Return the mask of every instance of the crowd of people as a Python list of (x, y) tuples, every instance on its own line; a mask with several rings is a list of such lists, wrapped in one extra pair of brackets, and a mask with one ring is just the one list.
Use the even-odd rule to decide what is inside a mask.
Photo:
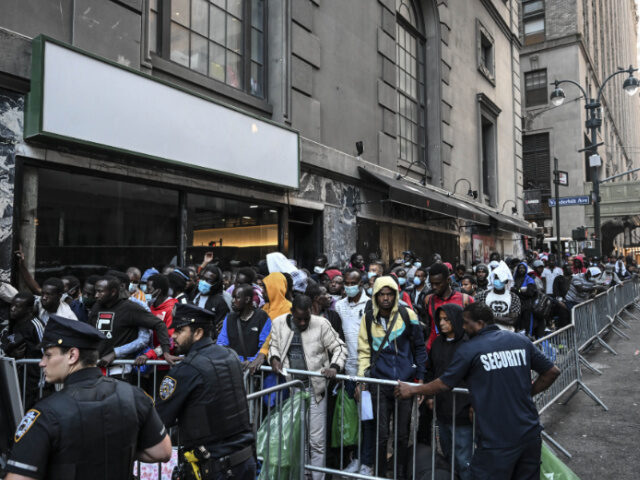
[[(434, 253), (427, 266), (415, 252), (407, 251), (390, 265), (372, 255), (353, 254), (346, 265), (330, 265), (326, 255), (319, 255), (308, 270), (278, 252), (268, 254), (264, 260), (229, 271), (221, 269), (213, 254), (206, 254), (201, 265), (150, 267), (143, 271), (134, 265), (124, 271), (110, 270), (103, 276), (49, 278), (39, 285), (28, 271), (19, 252), (21, 278), (30, 291), (20, 291), (3, 282), (1, 300), (10, 305), (8, 317), (0, 335), (2, 354), (18, 358), (40, 358), (42, 334), (51, 314), (91, 324), (107, 337), (100, 347), (98, 364), (106, 375), (140, 382), (148, 393), (153, 394), (169, 367), (159, 366), (156, 379), (146, 362), (160, 358), (173, 365), (178, 359), (171, 327), (176, 304), (192, 304), (211, 312), (215, 320), (211, 335), (216, 343), (232, 348), (245, 369), (255, 374), (263, 364), (271, 367), (276, 376), (291, 370), (321, 371), (325, 378), (300, 376), (311, 395), (309, 418), (310, 457), (313, 465), (322, 466), (336, 460), (327, 442), (335, 393), (331, 383), (337, 374), (426, 384), (444, 374), (457, 348), (469, 339), (463, 327), (463, 309), (474, 303), (487, 306), (499, 328), (537, 339), (571, 322), (570, 308), (638, 272), (632, 258), (615, 257), (586, 259), (583, 255), (559, 259), (547, 252), (527, 251), (524, 258), (504, 258), (498, 253), (491, 254), (490, 263), (450, 264)], [(412, 399), (400, 399), (395, 410), (394, 387), (369, 388), (367, 383), (347, 382), (346, 391), (357, 401), (371, 400), (378, 418), (362, 422), (362, 448), (349, 450), (344, 471), (384, 477), (388, 467), (387, 441), (395, 432), (398, 447), (394, 453), (399, 478), (406, 478)], [(453, 413), (451, 392), (438, 394), (436, 412), (444, 456), (450, 457), (451, 426), (455, 416), (457, 473), (461, 479), (467, 478), (473, 443), (471, 421), (473, 410), (469, 401), (458, 399)], [(25, 403), (28, 409), (48, 388), (36, 365), (26, 369)], [(419, 440), (430, 442), (430, 418), (433, 400), (422, 403)], [(126, 364), (113, 364), (116, 359), (134, 360)], [(389, 428), (395, 421), (397, 432)], [(313, 478), (324, 478), (317, 471)]]

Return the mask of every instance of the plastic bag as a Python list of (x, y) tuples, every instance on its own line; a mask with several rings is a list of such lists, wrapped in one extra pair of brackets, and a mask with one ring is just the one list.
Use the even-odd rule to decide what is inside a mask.
[(544, 441), (542, 444), (541, 457), (541, 470), (540, 480), (580, 480), (578, 476), (557, 457), (547, 445)]
[(262, 458), (262, 465), (258, 479), (282, 479), (299, 477), (300, 462), (304, 462), (304, 458), (300, 458), (301, 449), (300, 440), (301, 422), (305, 420), (301, 414), (307, 411), (310, 394), (304, 391), (297, 391), (283, 403), (279, 409), (273, 410), (263, 421), (257, 433), (257, 455)]
[(339, 448), (341, 445), (341, 437), (343, 446), (357, 445), (358, 439), (358, 428), (359, 423), (357, 406), (354, 399), (350, 398), (348, 394), (343, 389), (339, 389), (333, 414), (332, 425), (331, 448)]

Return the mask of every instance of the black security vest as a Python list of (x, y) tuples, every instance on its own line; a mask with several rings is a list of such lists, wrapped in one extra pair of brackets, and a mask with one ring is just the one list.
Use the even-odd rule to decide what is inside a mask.
[(188, 404), (183, 408), (178, 419), (180, 436), (180, 440), (187, 449), (202, 445), (206, 446), (232, 440), (237, 436), (253, 432), (251, 428), (241, 365), (235, 353), (231, 349), (218, 345), (212, 344), (191, 351), (182, 362), (190, 365), (197, 370), (202, 379), (202, 388), (195, 394), (190, 395)]
[(67, 386), (61, 391), (47, 399), (49, 408), (59, 420), (60, 430), (57, 447), (49, 464), (46, 479), (85, 480), (122, 480), (131, 478), (138, 434), (138, 422), (136, 405), (132, 388), (129, 384), (107, 377), (93, 377)]
[[(229, 347), (233, 349), (238, 355), (246, 358), (255, 356), (258, 352), (259, 348), (259, 340), (260, 334), (268, 318), (267, 313), (262, 310), (255, 310), (251, 318), (247, 321), (239, 320), (239, 314), (233, 311), (227, 315), (227, 335), (229, 342)], [(238, 322), (240, 325), (240, 330), (243, 336), (243, 342), (240, 341), (240, 334), (238, 330)]]

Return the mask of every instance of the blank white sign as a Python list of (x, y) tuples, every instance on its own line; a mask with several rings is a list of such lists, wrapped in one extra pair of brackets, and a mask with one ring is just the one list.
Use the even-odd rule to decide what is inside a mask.
[(240, 176), (263, 182), (298, 189), (298, 133), (204, 99), (50, 42), (46, 42), (45, 48), (42, 133), (57, 134), (77, 141), (94, 143), (109, 149), (119, 149), (134, 153), (212, 170), (228, 175)]

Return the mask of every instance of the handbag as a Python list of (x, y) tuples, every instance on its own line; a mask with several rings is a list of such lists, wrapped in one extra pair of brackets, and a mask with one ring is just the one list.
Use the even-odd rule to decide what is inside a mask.
[(548, 318), (551, 312), (553, 305), (553, 301), (551, 297), (544, 293), (539, 292), (533, 306), (533, 313), (538, 316), (544, 318)]

